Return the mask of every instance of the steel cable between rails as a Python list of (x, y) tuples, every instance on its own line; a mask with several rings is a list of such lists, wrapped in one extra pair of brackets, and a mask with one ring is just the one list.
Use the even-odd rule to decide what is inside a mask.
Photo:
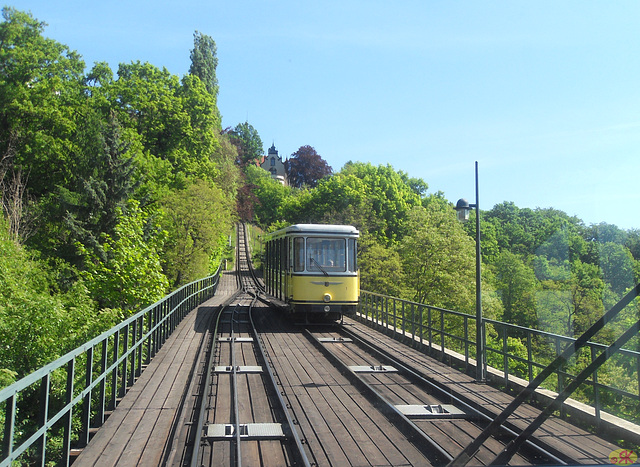
[(235, 301), (242, 292), (239, 288), (232, 296), (221, 305), (216, 318), (212, 336), (211, 344), (208, 356), (205, 365), (206, 372), (204, 381), (202, 384), (201, 400), (196, 429), (196, 439), (194, 443), (190, 464), (191, 467), (200, 467), (201, 464), (198, 461), (199, 451), (204, 432), (204, 421), (206, 413), (206, 408), (205, 397), (209, 397), (207, 392), (211, 384), (213, 359), (214, 357), (220, 319), (225, 309), (234, 301)]

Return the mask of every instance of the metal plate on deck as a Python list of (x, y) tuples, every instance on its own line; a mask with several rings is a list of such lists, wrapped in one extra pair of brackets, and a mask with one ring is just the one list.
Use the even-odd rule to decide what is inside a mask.
[(353, 342), (351, 338), (335, 337), (330, 337), (326, 338), (319, 338), (318, 341), (322, 343), (340, 343)]
[[(236, 373), (262, 373), (262, 366), (236, 366), (235, 369)], [(214, 373), (232, 373), (234, 370), (234, 366), (214, 366)]]
[(253, 338), (251, 337), (222, 337), (218, 339), (218, 341), (223, 342), (237, 342), (244, 343), (253, 342)]
[(349, 366), (349, 369), (355, 373), (384, 373), (397, 372), (398, 370), (392, 366), (380, 365), (376, 365), (374, 366)]
[(434, 405), (396, 405), (396, 408), (407, 417), (420, 418), (441, 418), (445, 419), (466, 417), (466, 413), (453, 405), (447, 404), (436, 404)]
[[(282, 429), (282, 425), (277, 423), (253, 423), (251, 424), (239, 424), (240, 437), (244, 439), (275, 439), (286, 438)], [(232, 424), (211, 424), (206, 426), (206, 437), (212, 439), (229, 439), (236, 437), (236, 425)]]

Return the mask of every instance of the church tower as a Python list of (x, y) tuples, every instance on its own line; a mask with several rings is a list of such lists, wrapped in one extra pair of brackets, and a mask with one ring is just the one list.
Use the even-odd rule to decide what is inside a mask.
[(278, 153), (277, 149), (275, 148), (275, 144), (272, 144), (268, 151), (267, 157), (263, 161), (260, 166), (271, 174), (271, 177), (277, 180), (284, 185), (288, 185), (288, 183), (284, 163)]

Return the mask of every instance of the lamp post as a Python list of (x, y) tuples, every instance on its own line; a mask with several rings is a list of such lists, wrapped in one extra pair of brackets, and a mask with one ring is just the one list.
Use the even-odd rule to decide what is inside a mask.
[(476, 363), (476, 382), (485, 382), (484, 360), (485, 358), (485, 344), (483, 320), (482, 316), (481, 287), (481, 241), (479, 200), (478, 179), (478, 163), (476, 160), (475, 165), (475, 192), (476, 200), (475, 204), (469, 204), (466, 199), (459, 199), (456, 204), (456, 208), (458, 219), (463, 222), (469, 220), (469, 212), (473, 207), (476, 211)]

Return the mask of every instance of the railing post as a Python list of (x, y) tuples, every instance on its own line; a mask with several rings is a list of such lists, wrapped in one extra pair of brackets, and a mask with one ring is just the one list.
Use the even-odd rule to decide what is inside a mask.
[(156, 307), (153, 312), (152, 329), (153, 329), (152, 336), (152, 348), (151, 359), (155, 356), (159, 348), (158, 344), (159, 342), (159, 332), (160, 334), (159, 326), (160, 318), (162, 310), (166, 305), (169, 299), (167, 299), (161, 303), (160, 306)]
[(415, 307), (413, 302), (411, 302), (411, 329), (412, 343), (412, 347), (415, 347), (417, 343), (416, 338), (416, 334)]
[(130, 326), (127, 324), (123, 330), (123, 339), (124, 337), (123, 345), (123, 349), (122, 356), (124, 357), (122, 360), (122, 383), (120, 387), (119, 395), (121, 398), (125, 396), (128, 379), (128, 358), (127, 354), (129, 345)]
[(422, 349), (423, 343), (424, 326), (423, 319), (423, 315), (424, 307), (421, 305), (418, 306), (419, 314), (419, 325), (420, 341), (420, 345)]
[[(503, 356), (504, 372), (505, 388), (508, 388), (509, 375), (508, 340), (507, 331), (507, 327), (503, 325), (503, 333), (502, 331), (503, 337)], [(485, 354), (486, 356), (486, 351)]]
[(138, 359), (137, 364), (136, 377), (140, 377), (142, 370), (142, 358), (144, 347), (143, 337), (144, 335), (144, 316), (139, 317), (139, 334), (136, 340), (136, 345), (138, 349)]
[(395, 299), (391, 299), (392, 306), (393, 312), (393, 335), (397, 334), (398, 330), (397, 329), (397, 312), (396, 301)]
[(528, 380), (531, 381), (534, 379), (533, 370), (532, 347), (532, 343), (531, 332), (527, 330), (527, 352), (528, 368), (528, 372), (529, 376)]
[[(70, 407), (64, 418), (65, 422), (64, 426), (63, 443), (63, 465), (69, 465), (70, 461), (71, 437), (73, 426), (73, 407)], [(67, 363), (67, 377), (65, 397), (65, 403), (70, 404), (73, 399), (75, 364), (75, 357)]]
[(129, 331), (130, 339), (130, 347), (131, 349), (129, 377), (129, 386), (133, 386), (135, 379), (137, 370), (136, 368), (138, 347), (137, 346), (137, 319), (133, 321)]
[(406, 334), (407, 328), (405, 318), (405, 302), (403, 299), (401, 302), (401, 324), (402, 334), (403, 340), (406, 336)]
[(429, 350), (429, 355), (432, 356), (433, 354), (433, 341), (432, 320), (432, 308), (428, 306), (428, 328)]
[(80, 445), (85, 446), (88, 444), (89, 440), (92, 392), (90, 388), (93, 381), (93, 358), (94, 348), (92, 345), (87, 351), (87, 355), (85, 381), (85, 387), (86, 393), (83, 402), (82, 414)]
[[(42, 377), (40, 389), (40, 402), (39, 413), (38, 428), (42, 428), (46, 425), (48, 417), (49, 405), (50, 374), (48, 373)], [(41, 460), (43, 467), (46, 463), (47, 430), (44, 431), (37, 444), (37, 458)]]
[(464, 326), (464, 334), (465, 362), (465, 372), (467, 372), (469, 368), (469, 341), (468, 326), (469, 320), (467, 316), (465, 316), (463, 320)]
[(108, 338), (106, 338), (102, 341), (101, 356), (101, 375), (100, 392), (99, 396), (100, 402), (98, 409), (97, 418), (98, 427), (103, 425), (105, 418), (105, 411), (106, 391), (107, 377), (106, 372), (108, 357)]
[[(564, 388), (564, 375), (566, 366), (565, 362), (558, 367), (557, 374), (557, 378), (558, 384), (557, 393), (559, 394), (563, 392)], [(555, 340), (556, 344), (556, 356), (560, 355), (564, 349), (560, 349), (560, 339), (556, 338)], [(560, 408), (560, 413), (561, 419), (565, 417), (564, 403)]]
[(119, 336), (120, 332), (119, 330), (114, 333), (113, 354), (113, 362), (111, 396), (110, 409), (114, 411), (117, 406), (118, 388), (118, 370), (119, 366), (117, 362), (119, 358)]
[(374, 305), (375, 321), (377, 326), (380, 326), (382, 323), (380, 305), (381, 298), (376, 296), (373, 296), (372, 298)]
[(131, 340), (131, 366), (129, 380), (129, 386), (133, 386), (137, 372), (138, 371), (136, 366), (137, 362), (137, 358), (138, 346), (137, 348), (138, 321), (136, 318), (132, 323), (132, 328), (130, 332), (132, 337)]
[(6, 401), (5, 412), (4, 435), (2, 442), (2, 454), (3, 458), (7, 458), (13, 453), (13, 445), (15, 430), (16, 402), (16, 395), (14, 394)]
[[(596, 423), (596, 429), (600, 428), (601, 421), (600, 404), (600, 399), (597, 369), (593, 373), (592, 379), (593, 381), (594, 396), (594, 400)], [(592, 362), (596, 359), (595, 350), (595, 346), (590, 346), (591, 362)]]
[(444, 312), (440, 311), (440, 330), (441, 344), (440, 342), (441, 348), (441, 361), (445, 362), (445, 344), (446, 346), (445, 340), (444, 319)]

